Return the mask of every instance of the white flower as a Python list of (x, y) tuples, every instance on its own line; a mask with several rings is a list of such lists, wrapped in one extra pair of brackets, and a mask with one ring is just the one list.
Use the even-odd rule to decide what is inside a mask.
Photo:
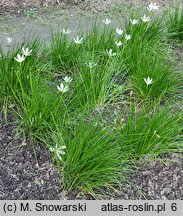
[(115, 44), (119, 47), (123, 45), (123, 44), (120, 40), (119, 42), (115, 42)]
[(74, 42), (74, 43), (79, 44), (81, 44), (83, 40), (83, 37), (81, 38), (80, 39), (78, 35), (76, 38), (73, 38)]
[(27, 47), (25, 50), (23, 46), (22, 48), (22, 54), (25, 56), (30, 56), (32, 51), (32, 48), (30, 51)]
[(62, 83), (61, 82), (60, 86), (57, 86), (57, 88), (60, 92), (64, 93), (68, 91), (69, 89), (68, 85), (63, 86), (65, 85)]
[(145, 22), (149, 22), (150, 21), (150, 17), (147, 17), (145, 14), (142, 18), (141, 16), (142, 21)]
[(149, 78), (144, 78), (144, 80), (148, 86), (149, 85), (152, 84), (154, 82), (152, 78), (148, 77)]
[(63, 29), (62, 32), (64, 34), (70, 34), (71, 32), (71, 31), (67, 29), (68, 30)]
[(21, 56), (20, 54), (17, 54), (17, 57), (15, 57), (15, 60), (20, 63), (24, 61), (25, 59), (24, 55)]
[(67, 84), (68, 83), (72, 82), (72, 78), (67, 76), (64, 78), (64, 80)]
[(131, 39), (131, 35), (127, 35), (127, 33), (125, 36), (126, 40), (130, 40)]
[(108, 50), (110, 51), (106, 50), (106, 51), (110, 58), (111, 57), (112, 57), (116, 55), (116, 53), (112, 53), (112, 49)]
[(11, 45), (13, 40), (12, 41), (12, 37), (8, 37), (6, 38), (8, 45)]
[(61, 146), (59, 149), (57, 144), (56, 143), (56, 147), (50, 147), (50, 151), (54, 153), (55, 155), (56, 153), (56, 155), (61, 162), (62, 160), (61, 155), (65, 155), (65, 153), (64, 149), (66, 149), (66, 146)]
[(106, 18), (107, 19), (103, 20), (103, 22), (105, 25), (109, 25), (111, 22), (111, 20)]
[(119, 28), (116, 28), (116, 32), (118, 35), (122, 35), (123, 34), (123, 30)]
[(133, 25), (138, 24), (139, 21), (135, 19), (133, 20), (130, 19), (131, 24)]
[(97, 65), (97, 64), (90, 62), (87, 64), (86, 65), (91, 69)]
[(159, 5), (158, 7), (155, 2), (153, 5), (152, 1), (151, 4), (146, 8), (150, 11), (154, 11), (159, 9)]

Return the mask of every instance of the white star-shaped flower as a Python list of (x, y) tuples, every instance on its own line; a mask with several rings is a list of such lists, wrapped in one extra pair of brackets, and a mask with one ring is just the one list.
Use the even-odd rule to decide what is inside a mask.
[(133, 20), (130, 19), (130, 23), (133, 25), (138, 24), (139, 21), (135, 19)]
[(145, 83), (148, 85), (150, 85), (154, 82), (152, 78), (148, 77), (146, 78), (144, 78)]
[(158, 10), (160, 6), (158, 6), (155, 2), (153, 5), (152, 1), (149, 6), (146, 8), (150, 11), (153, 11)]
[(79, 44), (81, 44), (83, 41), (83, 37), (81, 38), (80, 39), (78, 35), (76, 38), (73, 38), (74, 42), (74, 43)]
[(24, 47), (22, 47), (22, 54), (25, 56), (30, 56), (32, 51), (32, 48), (30, 51), (29, 48), (24, 49)]
[(142, 21), (145, 22), (149, 22), (150, 21), (150, 17), (147, 17), (145, 14), (142, 18), (141, 16)]
[(72, 78), (67, 76), (65, 78), (64, 76), (64, 81), (67, 83), (71, 83), (72, 82)]
[(127, 41), (131, 39), (131, 35), (127, 35), (126, 33), (125, 37)]
[(107, 19), (103, 20), (103, 22), (105, 25), (109, 25), (111, 22), (111, 20), (106, 18)]
[(69, 86), (67, 85), (64, 86), (64, 84), (62, 82), (59, 87), (58, 85), (57, 88), (61, 93), (64, 93), (68, 91), (69, 90)]
[(90, 62), (86, 64), (90, 69), (91, 69), (97, 65), (98, 64)]
[(122, 35), (123, 34), (123, 30), (119, 28), (116, 28), (116, 32), (118, 35)]
[(71, 32), (71, 31), (67, 29), (68, 30), (63, 29), (62, 32), (64, 34), (70, 34)]
[(50, 151), (54, 153), (58, 158), (61, 162), (62, 160), (61, 155), (65, 155), (65, 153), (64, 149), (66, 149), (66, 146), (64, 145), (58, 148), (58, 146), (56, 143), (56, 147), (50, 147)]
[(25, 59), (24, 55), (21, 56), (20, 54), (17, 54), (17, 57), (15, 57), (15, 60), (20, 63), (22, 63)]
[(109, 51), (107, 49), (106, 51), (110, 58), (111, 57), (112, 57), (116, 55), (116, 53), (113, 53), (111, 48)]
[(123, 45), (123, 44), (120, 40), (119, 42), (115, 42), (115, 44), (119, 47)]

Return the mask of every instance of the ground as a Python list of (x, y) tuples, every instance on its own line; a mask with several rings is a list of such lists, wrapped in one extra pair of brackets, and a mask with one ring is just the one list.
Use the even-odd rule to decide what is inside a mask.
[[(0, 195), (0, 199), (86, 199), (93, 199), (92, 195), (77, 193), (68, 193), (62, 190), (60, 180), (60, 175), (51, 158), (49, 151), (41, 145), (32, 147), (28, 139), (24, 140), (21, 133), (13, 122), (13, 118), (9, 113), (7, 117), (9, 124), (6, 123), (4, 116), (0, 111)], [(183, 161), (182, 154), (171, 154), (162, 156), (165, 160), (158, 159), (151, 161), (145, 159), (139, 162), (137, 170), (130, 176), (130, 181), (117, 188), (114, 194), (114, 199), (172, 199), (183, 199)], [(26, 18), (33, 17), (40, 18), (40, 24), (36, 26), (36, 29), (42, 25), (42, 29), (38, 35), (41, 34), (47, 37), (48, 33), (48, 26), (42, 23), (41, 18), (44, 14), (45, 8), (48, 12), (48, 6), (50, 1), (19, 1), (20, 5), (15, 1), (1, 0), (0, 5), (0, 15), (6, 15), (0, 18), (5, 21), (0, 34), (0, 38), (4, 43), (7, 35), (12, 36), (15, 40), (20, 41), (21, 37), (20, 29), (23, 29), (27, 25), (29, 30), (36, 25), (38, 19), (31, 21)], [(59, 10), (59, 16), (63, 12), (64, 14), (71, 11), (73, 15), (76, 10), (82, 10), (85, 14), (87, 10), (91, 12), (101, 11), (105, 11), (108, 7), (118, 3), (123, 4), (140, 4), (148, 2), (142, 0), (130, 1), (121, 0), (91, 1), (83, 1), (71, 0), (69, 1), (52, 1), (55, 5), (57, 11), (52, 18), (55, 18)], [(13, 21), (5, 18), (8, 16), (21, 16)], [(156, 1), (162, 5), (166, 6), (167, 2), (173, 1)], [(17, 25), (18, 22), (20, 26), (12, 30), (13, 26)], [(38, 16), (39, 13), (43, 13), (43, 15)], [(57, 24), (61, 21), (58, 19)], [(70, 8), (72, 4), (72, 9)]]
[[(81, 10), (93, 12), (98, 12), (105, 11), (110, 8), (113, 7), (119, 8), (124, 6), (125, 5), (136, 5), (140, 6), (143, 4), (147, 5), (150, 2), (146, 0), (23, 0), (19, 1), (15, 0), (1, 0), (0, 5), (0, 15), (5, 15), (14, 14), (19, 16), (29, 9), (41, 12), (39, 11), (44, 11), (45, 8), (50, 8), (48, 7), (53, 6), (54, 10), (56, 8), (63, 9), (75, 11)], [(177, 1), (175, 0), (157, 0), (158, 4), (162, 6), (166, 6), (168, 4), (173, 4)]]

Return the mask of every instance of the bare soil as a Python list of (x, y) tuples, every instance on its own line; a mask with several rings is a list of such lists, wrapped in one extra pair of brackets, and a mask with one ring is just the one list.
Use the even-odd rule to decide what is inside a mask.
[(63, 199), (63, 193), (61, 190), (60, 181), (60, 177), (56, 168), (51, 162), (51, 156), (49, 152), (42, 145), (34, 146), (36, 154), (34, 154), (33, 148), (30, 144), (29, 140), (24, 140), (22, 135), (17, 133), (17, 129), (16, 125), (12, 124), (12, 116), (8, 114), (8, 120), (9, 124), (5, 123), (2, 113), (0, 115), (0, 200), (5, 199), (45, 199)]
[[(40, 12), (44, 11), (43, 8), (52, 6), (55, 7), (60, 7), (61, 9), (70, 10), (82, 10), (86, 11), (97, 12), (104, 11), (112, 7), (116, 6), (116, 7), (120, 6), (120, 7), (126, 4), (131, 5), (145, 5), (149, 4), (150, 1), (146, 0), (0, 0), (0, 16), (3, 15), (12, 15), (21, 16), (24, 12), (25, 10), (30, 9), (34, 9)], [(158, 5), (164, 6), (169, 5), (173, 5), (176, 1), (177, 0), (157, 0)]]

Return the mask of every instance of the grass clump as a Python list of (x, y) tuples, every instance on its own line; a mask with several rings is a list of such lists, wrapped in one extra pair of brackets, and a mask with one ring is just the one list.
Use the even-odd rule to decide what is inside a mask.
[[(41, 47), (41, 45), (40, 41), (35, 39), (34, 41), (25, 42), (21, 44), (20, 48), (17, 48), (17, 50), (9, 50), (7, 53), (0, 49), (0, 79), (0, 85), (2, 90), (0, 93), (0, 99), (4, 99), (2, 98), (11, 95), (11, 89), (16, 90), (20, 89), (20, 78), (21, 80), (21, 85), (25, 87), (25, 88), (29, 88), (27, 84), (27, 78), (32, 71), (32, 73), (35, 71), (41, 70), (41, 66), (39, 56), (39, 51)], [(23, 49), (25, 52), (25, 46), (26, 48), (29, 44), (29, 51), (32, 50), (31, 54), (27, 57), (23, 55)], [(20, 57), (24, 56), (24, 61), (23, 59), (22, 63), (16, 61), (18, 54)]]
[(181, 135), (182, 125), (183, 119), (180, 113), (171, 113), (171, 106), (167, 105), (164, 107), (154, 107), (153, 109), (148, 107), (144, 107), (140, 109), (131, 101), (131, 105), (129, 117), (125, 123), (121, 125), (120, 133), (122, 149), (124, 152), (124, 147), (132, 153), (133, 157), (138, 159), (145, 156), (145, 155), (158, 156), (158, 155), (173, 152), (182, 152), (182, 140), (180, 139)]
[(183, 9), (181, 4), (179, 3), (172, 9), (168, 11), (167, 12), (168, 19), (167, 20), (168, 36), (171, 39), (176, 39), (182, 41), (183, 39)]
[(52, 34), (51, 47), (50, 53), (52, 65), (56, 67), (58, 69), (62, 69), (66, 71), (75, 66), (77, 61), (77, 54), (79, 51), (80, 47), (78, 46), (74, 46), (74, 45), (68, 38), (67, 34), (65, 34), (63, 32), (56, 34)]
[(54, 136), (54, 142), (58, 147), (65, 146), (65, 153), (62, 157), (61, 166), (62, 164), (62, 184), (64, 188), (70, 191), (74, 189), (77, 190), (82, 190), (86, 191), (91, 192), (95, 189), (99, 189), (108, 185), (113, 185), (120, 179), (124, 178), (123, 173), (127, 171), (128, 167), (126, 163), (128, 156), (125, 152), (124, 154), (119, 153), (120, 149), (116, 137), (116, 132), (111, 130), (111, 128), (103, 128), (96, 122), (86, 122), (81, 120), (66, 132), (61, 129), (57, 130), (57, 133), (51, 135), (52, 139)]

